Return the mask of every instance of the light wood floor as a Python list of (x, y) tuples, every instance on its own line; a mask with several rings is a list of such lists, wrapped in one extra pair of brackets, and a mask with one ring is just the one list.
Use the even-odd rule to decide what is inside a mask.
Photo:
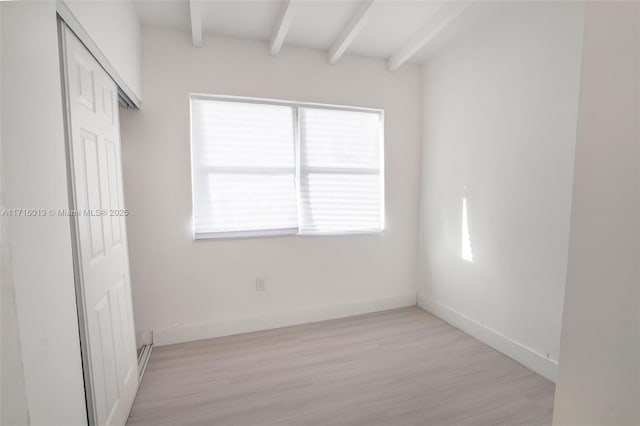
[(190, 425), (224, 426), (275, 425), (305, 426), (360, 425), (542, 425), (551, 423), (554, 388), (552, 383), (455, 328), (417, 308), (413, 307), (324, 322), (156, 348), (153, 352), (129, 420), (129, 426)]

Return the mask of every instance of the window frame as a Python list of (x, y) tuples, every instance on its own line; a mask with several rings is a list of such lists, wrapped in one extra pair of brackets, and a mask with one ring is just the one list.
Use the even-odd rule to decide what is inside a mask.
[[(218, 95), (190, 92), (189, 97), (189, 106), (191, 178), (191, 195), (192, 201), (191, 226), (194, 241), (213, 239), (236, 239), (287, 236), (314, 237), (321, 236), (377, 235), (384, 233), (386, 226), (386, 192), (385, 169), (385, 114), (383, 109), (319, 103), (283, 100), (267, 98), (248, 97), (228, 95)], [(194, 164), (194, 148), (192, 103), (193, 99), (214, 101), (286, 106), (292, 108), (293, 119), (295, 169), (294, 173), (296, 193), (298, 228), (204, 232), (197, 233), (194, 226), (195, 201), (194, 186), (195, 173)], [(310, 108), (375, 113), (379, 115), (379, 148), (380, 156), (379, 160), (380, 190), (380, 229), (374, 229), (350, 231), (309, 231), (301, 232), (300, 228), (302, 211), (300, 207), (301, 187), (301, 157), (300, 108)], [(348, 169), (341, 169), (340, 173), (350, 174)], [(359, 169), (352, 169), (353, 173), (359, 173)]]

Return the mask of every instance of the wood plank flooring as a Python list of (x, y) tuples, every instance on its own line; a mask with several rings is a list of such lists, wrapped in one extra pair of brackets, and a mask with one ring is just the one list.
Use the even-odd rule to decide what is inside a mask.
[(551, 425), (554, 390), (552, 383), (491, 348), (418, 308), (412, 307), (317, 323), (155, 348), (152, 355), (128, 422), (129, 426), (192, 425), (222, 426), (387, 425)]

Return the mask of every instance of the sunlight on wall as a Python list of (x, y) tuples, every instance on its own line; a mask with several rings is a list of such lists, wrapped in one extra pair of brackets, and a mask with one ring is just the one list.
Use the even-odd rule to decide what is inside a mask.
[(462, 204), (462, 229), (461, 258), (466, 261), (473, 262), (473, 257), (470, 240), (468, 223), (467, 202), (466, 197), (463, 197)]

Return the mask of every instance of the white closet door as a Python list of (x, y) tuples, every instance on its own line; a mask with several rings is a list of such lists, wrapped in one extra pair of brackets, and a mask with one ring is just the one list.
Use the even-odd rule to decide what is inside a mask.
[(71, 171), (75, 204), (78, 214), (75, 221), (79, 300), (87, 391), (88, 411), (94, 425), (125, 425), (138, 386), (136, 347), (133, 321), (125, 217), (119, 214), (124, 209), (123, 196), (117, 86), (84, 46), (68, 28), (64, 27), (67, 102), (69, 111)]

